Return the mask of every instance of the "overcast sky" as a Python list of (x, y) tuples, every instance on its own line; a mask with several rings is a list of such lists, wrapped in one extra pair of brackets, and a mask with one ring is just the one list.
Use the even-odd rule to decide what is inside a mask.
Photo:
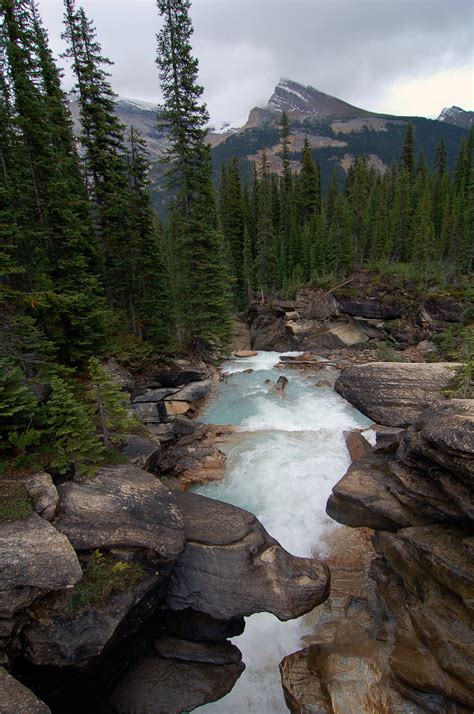
[[(243, 125), (252, 106), (265, 106), (279, 77), (286, 77), (321, 90), (364, 108), (389, 113), (408, 115), (437, 116), (443, 107), (455, 104), (466, 109), (474, 108), (473, 44), (474, 0), (193, 0), (192, 17), (194, 27), (193, 46), (200, 65), (200, 78), (213, 123), (228, 121), (235, 125)], [(154, 0), (83, 0), (82, 5), (95, 23), (104, 54), (114, 61), (112, 80), (114, 90), (123, 97), (159, 102), (160, 94), (155, 58), (155, 35), (161, 26)], [(55, 54), (62, 51), (62, 0), (38, 0)], [(66, 74), (65, 84), (71, 86), (70, 75)]]

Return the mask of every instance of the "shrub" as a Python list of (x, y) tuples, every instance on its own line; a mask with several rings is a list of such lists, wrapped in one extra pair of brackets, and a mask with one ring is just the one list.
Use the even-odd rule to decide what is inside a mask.
[(146, 575), (144, 567), (138, 563), (128, 563), (117, 559), (109, 555), (105, 555), (98, 550), (93, 553), (91, 561), (84, 570), (83, 577), (75, 587), (66, 595), (66, 599), (61, 604), (60, 608), (64, 615), (73, 615), (91, 606), (99, 606), (105, 603), (111, 595), (119, 593), (139, 583)]

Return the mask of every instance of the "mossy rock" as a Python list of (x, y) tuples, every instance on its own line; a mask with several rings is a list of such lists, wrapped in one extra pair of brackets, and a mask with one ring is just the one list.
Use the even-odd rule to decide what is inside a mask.
[(0, 522), (24, 519), (31, 515), (33, 511), (33, 505), (30, 497), (26, 489), (21, 483), (17, 483), (13, 481), (0, 481)]
[(64, 599), (62, 598), (59, 607), (61, 614), (67, 617), (75, 616), (83, 610), (90, 607), (99, 607), (105, 604), (110, 597), (136, 585), (146, 577), (147, 573), (144, 567), (139, 563), (121, 561), (110, 555), (106, 555), (96, 550), (90, 559), (89, 563), (84, 567), (84, 574), (82, 578), (72, 590), (68, 592)]

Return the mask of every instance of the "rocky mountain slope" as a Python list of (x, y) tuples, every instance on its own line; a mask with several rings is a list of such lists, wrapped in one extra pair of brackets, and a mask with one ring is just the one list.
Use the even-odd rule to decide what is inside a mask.
[(464, 128), (469, 129), (474, 122), (474, 111), (465, 110), (457, 106), (453, 106), (444, 108), (438, 117), (437, 120), (458, 126)]
[(412, 121), (415, 127), (417, 150), (423, 151), (429, 165), (434, 161), (436, 147), (442, 137), (447, 145), (449, 165), (453, 167), (461, 136), (467, 128), (445, 121), (432, 120), (421, 117), (390, 116), (367, 111), (311, 87), (284, 79), (278, 83), (265, 108), (252, 108), (247, 122), (241, 129), (229, 135), (221, 135), (221, 140), (214, 146), (213, 158), (216, 169), (236, 155), (240, 160), (243, 173), (249, 175), (253, 161), (257, 160), (262, 150), (266, 148), (273, 170), (278, 172), (281, 168), (279, 130), (282, 111), (288, 112), (291, 128), (291, 157), (294, 170), (298, 170), (304, 138), (308, 138), (313, 150), (313, 155), (320, 163), (324, 188), (333, 168), (343, 177), (357, 155), (367, 155), (370, 163), (380, 171), (384, 171), (392, 161), (398, 161), (404, 138), (408, 121)]
[[(320, 164), (324, 188), (334, 168), (342, 179), (357, 155), (366, 155), (373, 166), (382, 171), (399, 158), (408, 121), (412, 121), (415, 127), (417, 151), (423, 151), (429, 166), (434, 161), (436, 148), (443, 137), (447, 148), (449, 166), (453, 168), (461, 137), (469, 128), (474, 113), (456, 108), (444, 109), (437, 121), (420, 117), (401, 117), (378, 114), (352, 105), (336, 97), (324, 93), (310, 86), (305, 86), (285, 78), (277, 84), (266, 106), (253, 108), (246, 123), (240, 129), (225, 125), (209, 128), (208, 139), (213, 148), (214, 175), (217, 180), (221, 165), (236, 156), (240, 161), (242, 174), (250, 177), (253, 163), (266, 148), (273, 172), (281, 171), (279, 127), (282, 111), (288, 112), (291, 126), (290, 148), (293, 170), (298, 171), (305, 136), (310, 141), (314, 157)], [(162, 166), (158, 162), (166, 143), (166, 134), (156, 128), (156, 107), (148, 102), (119, 98), (117, 102), (117, 115), (126, 126), (136, 126), (146, 139), (152, 163), (152, 190), (155, 206), (159, 208), (166, 194), (161, 185)], [(79, 115), (77, 99), (71, 94), (70, 106), (75, 124), (78, 129)]]

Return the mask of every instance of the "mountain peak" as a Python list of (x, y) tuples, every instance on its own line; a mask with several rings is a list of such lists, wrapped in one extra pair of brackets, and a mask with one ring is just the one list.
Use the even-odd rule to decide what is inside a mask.
[(298, 115), (322, 117), (332, 115), (338, 115), (356, 112), (360, 115), (361, 110), (331, 95), (325, 93), (311, 86), (306, 86), (287, 78), (281, 78), (278, 83), (265, 109), (272, 112), (285, 112)]
[(438, 117), (438, 121), (440, 121), (458, 126), (464, 128), (469, 128), (474, 122), (474, 111), (465, 110), (460, 107), (453, 105), (454, 106), (444, 108)]

